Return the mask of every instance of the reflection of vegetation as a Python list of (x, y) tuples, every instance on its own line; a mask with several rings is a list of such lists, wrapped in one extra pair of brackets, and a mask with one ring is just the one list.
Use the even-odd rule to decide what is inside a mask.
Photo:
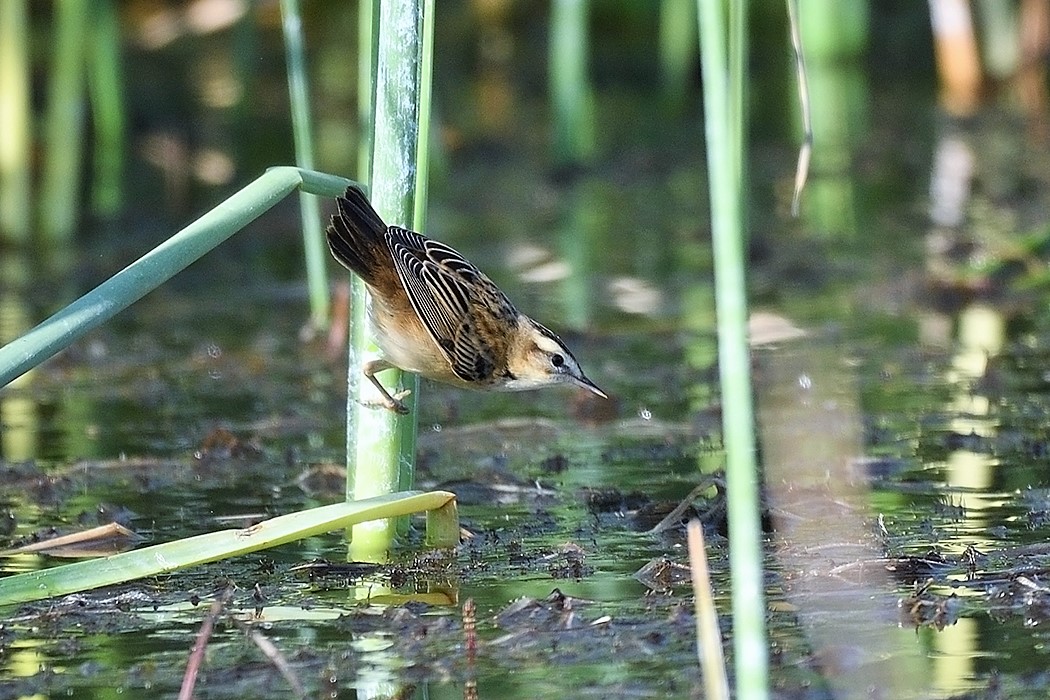
[[(0, 425), (2, 429), (0, 436), (0, 458), (12, 462), (30, 460), (36, 456), (38, 447), (39, 417), (39, 405), (27, 394), (34, 377), (30, 372), (18, 378), (16, 383), (20, 391), (13, 395), (0, 396)], [(0, 260), (0, 335), (0, 343), (5, 343), (25, 332), (30, 326), (30, 314), (25, 297), (29, 284), (25, 253), (6, 253)]]
[(867, 36), (866, 28), (867, 8), (865, 3), (818, 2), (800, 2), (800, 28), (806, 61), (813, 135), (812, 176), (806, 186), (801, 209), (809, 229), (831, 237), (852, 238), (856, 233), (854, 181), (849, 175), (857, 149), (867, 132), (869, 102), (866, 82), (862, 73), (861, 56)]
[(594, 275), (593, 264), (596, 253), (604, 247), (598, 239), (598, 235), (609, 227), (601, 225), (600, 214), (605, 209), (602, 205), (606, 195), (601, 189), (576, 186), (568, 195), (570, 211), (559, 233), (559, 243), (565, 260), (568, 264), (562, 287), (564, 303), (564, 317), (568, 326), (576, 330), (583, 330), (591, 326), (593, 292), (590, 286)]

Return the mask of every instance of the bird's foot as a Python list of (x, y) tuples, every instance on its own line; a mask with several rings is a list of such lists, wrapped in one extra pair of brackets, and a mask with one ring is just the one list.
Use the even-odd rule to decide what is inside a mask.
[(411, 390), (405, 389), (393, 395), (384, 391), (380, 400), (372, 402), (362, 402), (366, 407), (375, 408), (383, 408), (394, 412), (400, 415), (406, 415), (410, 413), (410, 409), (400, 400), (405, 398), (411, 394)]

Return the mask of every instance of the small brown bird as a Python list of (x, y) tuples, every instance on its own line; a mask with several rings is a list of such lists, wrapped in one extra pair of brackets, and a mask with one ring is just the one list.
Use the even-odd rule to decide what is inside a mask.
[(585, 376), (573, 355), (555, 333), (518, 311), (503, 292), (475, 266), (451, 247), (404, 228), (386, 225), (361, 191), (351, 186), (338, 201), (338, 211), (327, 230), (328, 245), (337, 260), (364, 280), (372, 296), (370, 315), (382, 357), (365, 364), (364, 374), (381, 392), (385, 408), (406, 414), (408, 409), (380, 384), (374, 375), (386, 369), (399, 368), (444, 383), (483, 390), (518, 391), (565, 383), (579, 385), (602, 397), (608, 396)]

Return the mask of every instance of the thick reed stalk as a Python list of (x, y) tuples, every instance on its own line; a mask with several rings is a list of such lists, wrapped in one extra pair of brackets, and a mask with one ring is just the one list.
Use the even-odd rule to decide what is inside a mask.
[[(423, 0), (423, 17), (419, 71), (418, 132), (416, 147), (415, 193), (411, 224), (412, 228), (418, 231), (426, 230), (430, 164), (430, 131), (432, 99), (432, 87), (435, 5), (434, 0)], [(418, 413), (414, 409), (409, 420), (401, 421), (399, 435), (399, 482), (401, 490), (413, 489), (415, 485), (415, 459), (418, 431)], [(406, 534), (410, 526), (409, 517), (401, 517), (397, 527), (399, 534)], [(418, 391), (420, 381), (415, 377), (413, 392)]]
[[(422, 109), (422, 101), (430, 92), (422, 83), (429, 80), (430, 57), (425, 57), (424, 7), (422, 1), (381, 0), (379, 4), (379, 27), (376, 60), (374, 135), (372, 156), (371, 201), (386, 223), (414, 227), (419, 197), (426, 193), (418, 191), (419, 178), (426, 176), (426, 154), (420, 152), (420, 131), (429, 125), (420, 119), (429, 115), (429, 105)], [(405, 417), (375, 406), (377, 393), (362, 376), (361, 368), (376, 349), (369, 340), (374, 334), (369, 330), (362, 334), (358, 323), (351, 344), (348, 375), (348, 498), (355, 500), (393, 492), (405, 487), (414, 461), (414, 436), (416, 428), (415, 398), (418, 392), (418, 377), (406, 375), (403, 387), (411, 392), (404, 401), (411, 412)], [(355, 558), (378, 558), (391, 548), (396, 532), (395, 521), (376, 521), (354, 527), (350, 554)], [(388, 370), (381, 376), (385, 384), (396, 387), (402, 380), (399, 371)], [(358, 309), (354, 321), (362, 315)]]

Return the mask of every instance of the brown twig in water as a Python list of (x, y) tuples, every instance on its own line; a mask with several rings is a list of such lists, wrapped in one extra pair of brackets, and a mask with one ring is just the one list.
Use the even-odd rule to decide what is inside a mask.
[(662, 532), (680, 527), (682, 516), (691, 506), (694, 500), (702, 493), (713, 487), (724, 489), (725, 483), (724, 479), (719, 476), (706, 476), (679, 504), (658, 523), (644, 534), (658, 534)]
[(462, 616), (467, 658), (467, 677), (464, 689), (464, 700), (478, 700), (477, 682), (474, 669), (477, 647), (476, 620), (476, 605), (472, 598), (468, 598), (464, 603), (462, 609)]
[(263, 654), (277, 669), (289, 684), (295, 696), (299, 698), (306, 698), (307, 694), (294, 671), (280, 650), (268, 639), (256, 630), (243, 623), (237, 623), (245, 628), (249, 638), (253, 641)]
[(196, 682), (203, 659), (205, 649), (213, 631), (215, 622), (226, 604), (232, 596), (234, 588), (232, 585), (226, 588), (213, 602), (201, 626), (190, 655), (178, 697), (181, 700), (190, 700), (193, 696)]
[(697, 632), (697, 650), (704, 680), (706, 698), (713, 700), (726, 700), (730, 697), (722, 648), (722, 642), (713, 598), (701, 523), (693, 518), (687, 525), (687, 541), (694, 593), (694, 602)]

